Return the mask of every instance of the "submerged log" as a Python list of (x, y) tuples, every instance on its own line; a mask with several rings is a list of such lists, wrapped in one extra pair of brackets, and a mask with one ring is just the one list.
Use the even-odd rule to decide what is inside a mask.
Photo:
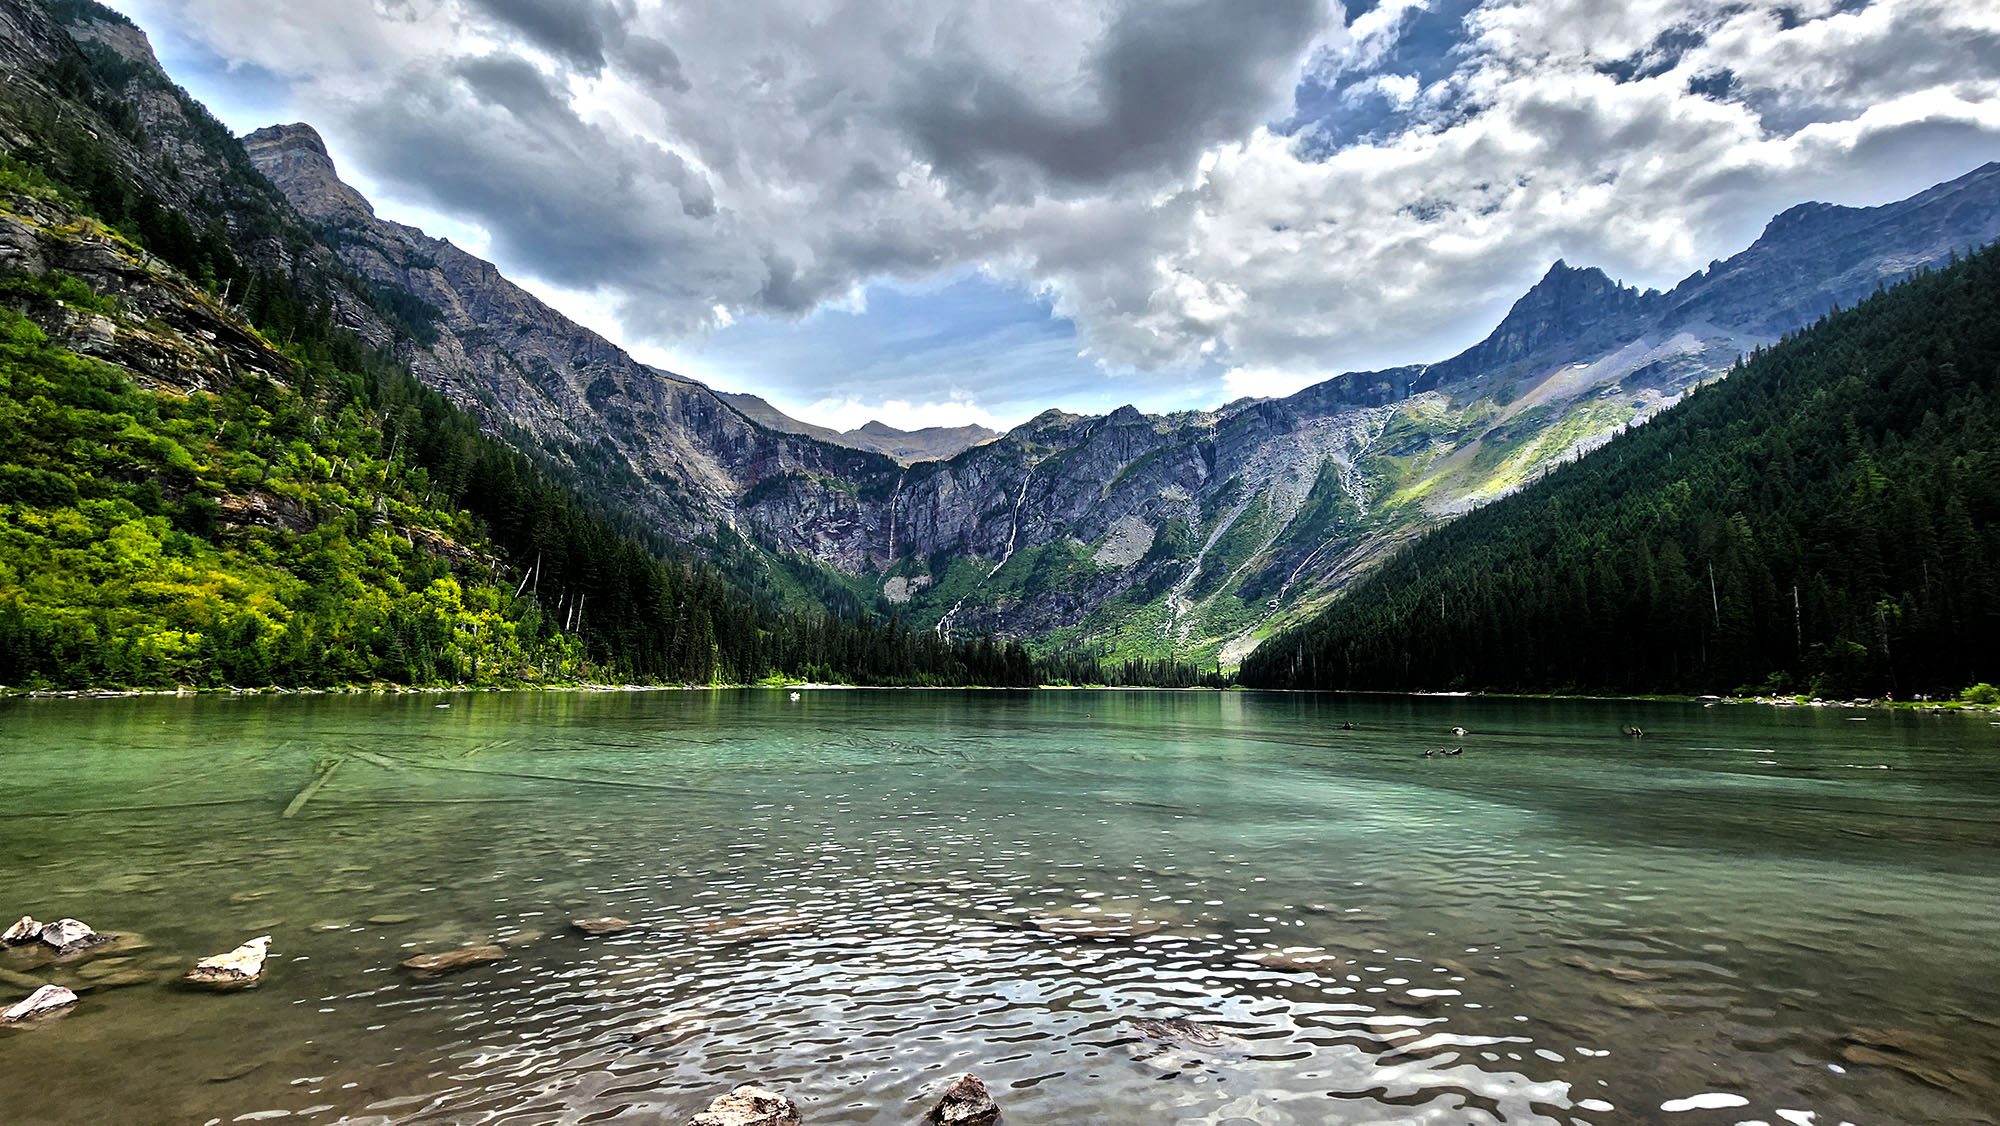
[(52, 984), (42, 986), (24, 1000), (0, 1013), (0, 1023), (11, 1024), (22, 1022), (75, 1004), (79, 998), (71, 990)]
[(716, 1098), (707, 1109), (690, 1119), (687, 1126), (800, 1126), (802, 1119), (798, 1107), (789, 1099), (775, 1092), (754, 1086), (744, 1085), (723, 1096)]
[(283, 812), (282, 817), (288, 819), (295, 817), (327, 783), (345, 760), (345, 755), (335, 758), (319, 771), (316, 777), (294, 797)]
[(249, 987), (259, 982), (271, 940), (270, 936), (259, 936), (226, 953), (199, 960), (182, 978), (184, 983), (216, 990), (230, 990)]
[(1000, 1120), (1000, 1111), (983, 1082), (974, 1075), (967, 1074), (960, 1077), (946, 1092), (925, 1118), (925, 1126), (995, 1126)]

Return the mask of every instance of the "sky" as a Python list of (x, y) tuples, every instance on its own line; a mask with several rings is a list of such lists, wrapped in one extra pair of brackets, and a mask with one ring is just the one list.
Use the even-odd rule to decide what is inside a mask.
[(313, 123), (343, 173), (387, 216), (451, 239), (644, 360), (831, 426), (1013, 425), (1043, 410), (1196, 409), (1248, 395), (1281, 395), (1342, 372), (1443, 359), (1479, 340), (1555, 259), (1600, 266), (1630, 284), (1663, 288), (1748, 244), (1772, 215), (1803, 200), (1879, 205), (2000, 159), (2000, 3), (1978, 0), (893, 0), (110, 0), (148, 31), (168, 71), (239, 133), (279, 121)]

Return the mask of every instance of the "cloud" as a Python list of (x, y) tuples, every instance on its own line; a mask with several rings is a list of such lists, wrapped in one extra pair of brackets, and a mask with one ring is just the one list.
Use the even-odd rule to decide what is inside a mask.
[(625, 39), (625, 30), (635, 11), (631, 0), (607, 4), (592, 0), (469, 0), (472, 11), (518, 33), (531, 44), (593, 73), (604, 66), (608, 47)]
[[(272, 19), (264, 0), (128, 0), (143, 24), (165, 23), (225, 61), (290, 82), (288, 113), (315, 120), (341, 160), (392, 198), (484, 229), (500, 265), (610, 310), (628, 341), (668, 345), (765, 318), (801, 319), (886, 278), (913, 282), (982, 271), (1074, 324), (1075, 340), (1131, 398), (1135, 379), (1182, 397), (1193, 378), (1221, 393), (1280, 386), (1293, 375), (1437, 359), (1478, 337), (1557, 256), (1642, 284), (1665, 284), (1744, 244), (1771, 214), (1805, 198), (1880, 203), (2000, 156), (2000, 8), (1947, 0), (1382, 0), (1346, 20), (1328, 0), (918, 0), (667, 5), (657, 0), (327, 0)], [(921, 370), (894, 387), (843, 388), (863, 402), (931, 403)], [(827, 356), (812, 378), (839, 379), (840, 356)]]
[(1239, 367), (1230, 369), (1223, 374), (1222, 381), (1226, 400), (1233, 400), (1246, 397), (1265, 398), (1279, 398), (1288, 396), (1327, 378), (1328, 372), (1317, 370), (1296, 370), (1268, 367)]
[(858, 428), (870, 421), (878, 421), (901, 430), (977, 425), (996, 430), (1006, 430), (1006, 425), (992, 413), (968, 398), (915, 402), (898, 398), (869, 403), (854, 397), (833, 397), (820, 400), (800, 409), (796, 416), (842, 431)]
[(1006, 182), (1017, 199), (1039, 187), (1063, 192), (1091, 188), (1139, 172), (1190, 172), (1206, 146), (1238, 136), (1289, 103), (1289, 89), (1305, 52), (1323, 29), (1326, 10), (1322, 0), (1276, 0), (1248, 5), (1232, 0), (1186, 0), (1180, 3), (1142, 3), (1119, 9), (1076, 71), (1023, 72), (1015, 58), (993, 58), (965, 36), (972, 28), (952, 27), (947, 45), (900, 81), (894, 118), (935, 172), (961, 187), (988, 194)]

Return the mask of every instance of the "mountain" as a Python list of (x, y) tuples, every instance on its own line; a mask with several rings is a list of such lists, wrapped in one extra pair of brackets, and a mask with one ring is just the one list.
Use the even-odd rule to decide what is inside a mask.
[[(1128, 408), (1096, 418), (1049, 412), (1000, 437), (935, 460), (916, 460), (880, 428), (840, 435), (792, 421), (759, 400), (723, 395), (639, 365), (504, 281), (491, 266), (411, 229), (377, 221), (334, 174), (315, 133), (296, 126), (252, 135), (250, 153), (301, 210), (323, 222), (350, 267), (439, 308), (444, 332), (507, 341), (506, 347), (437, 384), (469, 405), (497, 397), (496, 416), (561, 449), (608, 438), (657, 483), (671, 464), (707, 467), (673, 486), (684, 502), (778, 554), (808, 557), (878, 594), (880, 608), (940, 629), (1032, 638), (1045, 648), (1098, 648), (1117, 658), (1163, 655), (1233, 662), (1274, 629), (1303, 618), (1422, 530), (1490, 502), (1663, 409), (1748, 351), (1953, 251), (2000, 237), (2000, 167), (1990, 166), (1902, 202), (1868, 210), (1809, 204), (1776, 217), (1753, 246), (1661, 293), (1623, 286), (1599, 270), (1557, 262), (1484, 340), (1443, 363), (1340, 375), (1283, 400), (1239, 402), (1217, 410), (1154, 418)], [(547, 371), (572, 371), (579, 351), (614, 373), (608, 383), (569, 377), (561, 411), (549, 411), (505, 359), (552, 355)], [(845, 447), (863, 440), (902, 464), (867, 460)], [(634, 401), (657, 408), (634, 418)]]
[(1922, 266), (2000, 236), (2000, 166), (1990, 166), (1899, 203), (1869, 209), (1811, 206), (1780, 215), (1752, 247), (1661, 294), (1622, 286), (1598, 270), (1557, 263), (1482, 342), (1441, 363), (1338, 376), (1285, 399), (1239, 402), (1215, 411), (1152, 418), (1128, 408), (1096, 419), (1049, 412), (999, 439), (941, 463), (910, 467), (890, 493), (887, 516), (862, 523), (885, 598), (916, 621), (1035, 637), (1043, 643), (1230, 660), (1281, 625), (1301, 619), (1431, 525), (1502, 497), (1679, 400), (1688, 390), (1724, 373), (1739, 356)]
[[(0, 297), (0, 684), (51, 687), (573, 682), (588, 677), (698, 683), (789, 676), (881, 683), (1033, 684), (1040, 673), (1023, 648), (982, 639), (957, 643), (864, 616), (789, 611), (753, 578), (765, 559), (716, 534), (701, 547), (732, 574), (563, 480), (591, 463), (560, 460), (509, 423), (477, 419), (428, 386), (454, 338), (431, 325), (445, 313), (347, 268), (221, 126), (161, 75), (136, 27), (82, 0), (50, 6), (0, 1)], [(496, 282), (466, 291), (487, 304), (519, 296)], [(766, 433), (721, 406), (723, 431)], [(886, 472), (888, 459), (826, 448)], [(349, 193), (338, 206), (365, 214), (366, 202)], [(422, 381), (393, 352), (424, 361)], [(72, 20), (74, 38), (50, 14)]]
[[(959, 437), (925, 435), (921, 448), (876, 430), (834, 434), (642, 364), (513, 285), (490, 264), (413, 228), (385, 221), (339, 177), (316, 133), (301, 125), (259, 130), (232, 156), (151, 60), (134, 28), (91, 4), (59, 5), (89, 70), (135, 100), (149, 146), (190, 149), (172, 162), (194, 190), (158, 187), (171, 212), (187, 211), (196, 234), (225, 227), (257, 278), (283, 267), (357, 336), (391, 350), (421, 379), (604, 506), (640, 526), (789, 590), (868, 605), (944, 634), (988, 632), (1032, 640), (1041, 650), (1234, 661), (1271, 632), (1304, 619), (1423, 530), (1509, 494), (1722, 374), (1738, 356), (1951, 252), (2000, 237), (2000, 170), (1991, 166), (1902, 202), (1866, 209), (1807, 204), (1777, 217), (1752, 247), (1661, 292), (1635, 290), (1594, 269), (1557, 263), (1482, 342), (1441, 363), (1339, 375), (1285, 399), (1240, 401), (1215, 410), (1153, 417), (1128, 408), (1095, 418), (1048, 412), (998, 438), (942, 456)], [(268, 321), (263, 285), (223, 289)], [(158, 158), (128, 161), (130, 177), (158, 176)], [(0, 11), (31, 10), (20, 0), (0, 0)], [(244, 238), (260, 222), (273, 234)]]
[(694, 538), (720, 523), (737, 528), (737, 501), (776, 476), (792, 481), (789, 490), (818, 520), (837, 521), (850, 498), (832, 482), (878, 482), (894, 474), (894, 463), (869, 451), (760, 423), (704, 385), (640, 363), (599, 335), (569, 320), (505, 277), (490, 263), (414, 228), (378, 218), (369, 203), (340, 179), (318, 133), (307, 125), (260, 129), (242, 142), (251, 160), (355, 273), (377, 291), (398, 295), (426, 331), (398, 351), (423, 380), (500, 431), (514, 431), (575, 471), (598, 492), (676, 538)]
[(794, 419), (760, 397), (745, 393), (717, 392), (720, 397), (750, 419), (773, 430), (810, 436), (832, 444), (884, 454), (904, 465), (921, 461), (946, 460), (968, 449), (999, 437), (999, 432), (975, 424), (956, 427), (928, 427), (913, 431), (902, 430), (875, 420), (855, 429), (839, 431)]
[(1241, 666), (1244, 682), (1259, 687), (1624, 692), (1795, 692), (1823, 696), (1949, 694), (2000, 677), (2000, 588), (1990, 564), (2000, 553), (2000, 248), (1991, 248), (1819, 320), (1653, 420), (1515, 495), (1434, 532), (1354, 588), (1314, 622), (1268, 640)]

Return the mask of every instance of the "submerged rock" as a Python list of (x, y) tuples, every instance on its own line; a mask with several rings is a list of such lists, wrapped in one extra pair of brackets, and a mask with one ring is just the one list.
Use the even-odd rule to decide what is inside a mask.
[(799, 916), (780, 915), (776, 916), (735, 916), (706, 920), (691, 928), (698, 936), (732, 944), (751, 943), (810, 928), (813, 924), (812, 920)]
[(27, 973), (23, 973), (0, 967), (0, 985), (32, 992), (47, 983), (42, 979)]
[(925, 1118), (925, 1126), (993, 1126), (1000, 1121), (1000, 1111), (983, 1082), (974, 1075), (967, 1074), (960, 1077), (946, 1092)]
[(506, 956), (504, 949), (496, 945), (478, 945), (442, 952), (416, 955), (402, 962), (402, 967), (417, 972), (432, 975), (442, 975), (504, 960)]
[(690, 1119), (687, 1126), (798, 1126), (803, 1121), (798, 1107), (785, 1096), (756, 1086), (744, 1085), (723, 1096), (716, 1098), (707, 1109)]
[(1978, 1069), (1964, 1064), (1960, 1047), (1943, 1038), (1900, 1029), (1856, 1028), (1843, 1035), (1839, 1050), (1840, 1058), (1847, 1064), (1892, 1070), (1935, 1088), (1969, 1098), (1989, 1100), (2000, 1092), (2000, 1084)]
[(186, 972), (182, 980), (187, 984), (222, 990), (244, 988), (256, 984), (260, 978), (271, 940), (269, 936), (261, 936), (245, 943), (226, 953), (202, 959)]
[(1048, 934), (1063, 937), (1103, 940), (1131, 940), (1149, 936), (1165, 929), (1167, 925), (1164, 921), (1119, 913), (1080, 909), (1057, 909), (1032, 915), (1027, 921), (1029, 928)]
[(1233, 1055), (1247, 1054), (1251, 1047), (1249, 1042), (1213, 1026), (1181, 1018), (1159, 1019), (1133, 1019), (1128, 1022), (1133, 1029), (1149, 1039), (1173, 1046), (1197, 1049), (1207, 1053)]
[(78, 999), (76, 994), (67, 988), (55, 985), (44, 985), (24, 1000), (0, 1013), (0, 1023), (10, 1024), (22, 1022), (75, 1004)]
[(1285, 973), (1314, 973), (1339, 964), (1343, 959), (1321, 947), (1308, 948), (1289, 948), (1282, 950), (1265, 950), (1239, 955), (1237, 961)]
[(126, 967), (83, 978), (76, 988), (84, 991), (117, 989), (154, 984), (160, 980), (160, 974), (137, 967)]
[(613, 934), (632, 929), (637, 925), (632, 922), (621, 918), (607, 916), (603, 917), (580, 918), (572, 921), (572, 926), (577, 930), (587, 935), (600, 936)]
[(9, 946), (17, 946), (37, 941), (43, 925), (32, 917), (24, 915), (4, 932), (0, 934), (0, 945)]

